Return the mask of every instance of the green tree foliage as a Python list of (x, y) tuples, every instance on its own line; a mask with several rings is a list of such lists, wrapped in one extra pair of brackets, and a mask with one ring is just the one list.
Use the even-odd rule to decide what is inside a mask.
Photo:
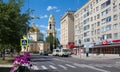
[(24, 13), (21, 13), (21, 8), (23, 4), (24, 0), (10, 0), (6, 3), (5, 3), (1, 0), (0, 1), (0, 45), (1, 49), (0, 50), (7, 48), (10, 48), (17, 49), (17, 51), (20, 51), (20, 40), (25, 33), (26, 35), (26, 28), (29, 28), (29, 20), (31, 19), (30, 16), (30, 10), (28, 10)]
[(46, 42), (49, 42), (50, 44), (50, 49), (52, 53), (53, 49), (56, 49), (54, 48), (58, 47), (59, 43), (60, 45), (58, 38), (56, 38), (51, 34), (47, 37), (46, 38)]

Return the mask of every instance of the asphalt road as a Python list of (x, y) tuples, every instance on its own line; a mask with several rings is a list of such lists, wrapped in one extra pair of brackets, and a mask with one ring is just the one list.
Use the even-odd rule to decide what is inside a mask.
[(31, 72), (120, 72), (120, 58), (118, 59), (110, 59), (100, 60), (102, 59), (98, 60), (85, 60), (69, 57), (65, 57), (49, 56), (42, 56), (35, 54), (37, 55), (31, 55), (31, 60), (33, 64), (32, 69), (31, 67)]

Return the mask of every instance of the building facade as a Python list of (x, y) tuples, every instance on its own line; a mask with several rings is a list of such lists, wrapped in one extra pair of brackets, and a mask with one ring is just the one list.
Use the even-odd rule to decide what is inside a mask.
[(120, 28), (119, 30), (120, 26), (120, 0), (89, 0), (88, 3), (87, 3), (81, 8), (75, 12), (74, 17), (75, 22), (74, 20), (75, 27), (74, 25), (75, 33), (75, 43), (76, 45), (79, 39), (80, 39), (82, 43), (82, 44), (86, 44), (90, 43), (104, 40), (108, 40), (119, 39), (120, 37)]
[(44, 41), (44, 36), (42, 32), (40, 32), (40, 30), (36, 27), (34, 23), (33, 22), (32, 27), (30, 27), (28, 34), (27, 32), (27, 37), (24, 38), (28, 39), (28, 46), (27, 47), (23, 46), (22, 45), (21, 49), (22, 47), (21, 52), (27, 52), (25, 51), (29, 52), (33, 52), (37, 53), (40, 52), (44, 53), (45, 51), (50, 52), (50, 44), (45, 42)]
[[(98, 45), (102, 44), (101, 45), (108, 44), (110, 44), (108, 43), (113, 44), (114, 41), (120, 42), (120, 0), (89, 0), (86, 4), (76, 11), (74, 15), (74, 22), (75, 36), (74, 34), (75, 40), (75, 45), (79, 45), (78, 44), (79, 39), (81, 41), (81, 45), (84, 45), (84, 47), (92, 47), (91, 43), (92, 44)], [(112, 47), (112, 46), (108, 46), (110, 50), (110, 47)], [(98, 51), (100, 51), (104, 50), (101, 48), (102, 49)], [(113, 47), (115, 48), (115, 44)], [(108, 50), (104, 48), (104, 49), (108, 51)], [(116, 52), (118, 49), (117, 47)], [(110, 51), (112, 51), (111, 49)], [(118, 46), (119, 48), (119, 45)]]
[(64, 47), (66, 47), (67, 46), (69, 42), (74, 42), (74, 11), (67, 11), (62, 17), (60, 21), (60, 44)]
[(56, 33), (57, 33), (55, 29), (55, 22), (54, 15), (52, 14), (50, 14), (48, 22), (48, 26), (47, 35), (48, 37), (51, 33), (54, 37), (56, 37)]
[(32, 41), (43, 41), (44, 40), (44, 36), (42, 32), (40, 32), (40, 30), (36, 27), (34, 23), (33, 22), (32, 26), (27, 34), (29, 40)]

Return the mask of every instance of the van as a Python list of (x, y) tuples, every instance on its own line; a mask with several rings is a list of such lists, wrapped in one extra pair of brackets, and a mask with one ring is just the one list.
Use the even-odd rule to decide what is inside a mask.
[(59, 54), (60, 49), (53, 49), (53, 51), (52, 55), (54, 56), (58, 56)]
[(65, 56), (67, 57), (72, 54), (71, 53), (70, 49), (66, 48), (62, 48), (61, 50), (60, 48), (59, 55), (60, 56)]

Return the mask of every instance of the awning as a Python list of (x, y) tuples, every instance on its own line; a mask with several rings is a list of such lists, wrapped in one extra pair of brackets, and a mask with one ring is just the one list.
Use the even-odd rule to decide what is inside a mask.
[(113, 44), (111, 45), (104, 45), (98, 46), (94, 46), (94, 48), (100, 48), (111, 47), (118, 47), (119, 46), (120, 48), (120, 44)]
[(112, 42), (120, 42), (120, 39), (116, 40), (112, 40)]

